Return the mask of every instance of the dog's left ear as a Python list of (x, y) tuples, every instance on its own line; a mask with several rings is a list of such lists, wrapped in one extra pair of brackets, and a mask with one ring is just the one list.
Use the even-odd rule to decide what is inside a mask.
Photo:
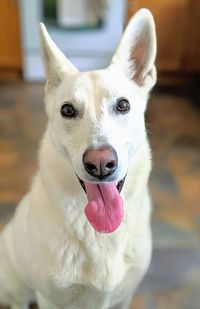
[(141, 9), (133, 16), (128, 25), (123, 35), (117, 50), (113, 58), (111, 63), (111, 67), (116, 65), (121, 67), (125, 74), (130, 80), (134, 80), (139, 86), (145, 86), (148, 90), (152, 88), (156, 81), (156, 71), (154, 63), (155, 61), (157, 47), (156, 44), (156, 38), (155, 25), (153, 17), (150, 11), (146, 9)]
[(76, 74), (78, 71), (76, 67), (70, 62), (56, 45), (50, 37), (48, 33), (44, 24), (40, 23), (40, 45), (41, 53), (43, 61), (47, 82), (47, 86), (51, 88), (57, 86), (62, 78), (63, 74)]

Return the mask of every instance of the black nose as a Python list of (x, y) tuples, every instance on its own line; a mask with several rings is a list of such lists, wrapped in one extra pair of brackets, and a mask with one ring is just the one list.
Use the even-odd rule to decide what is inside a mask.
[(112, 174), (116, 170), (118, 163), (117, 155), (115, 150), (110, 146), (105, 146), (97, 149), (93, 148), (90, 148), (86, 150), (83, 156), (83, 164), (84, 166), (86, 171), (91, 175), (100, 179), (102, 179)]

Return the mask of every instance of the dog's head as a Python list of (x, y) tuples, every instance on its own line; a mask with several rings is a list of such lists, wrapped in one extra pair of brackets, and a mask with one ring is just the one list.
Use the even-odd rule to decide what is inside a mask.
[[(154, 63), (156, 54), (156, 40), (154, 20), (150, 12), (142, 8), (130, 21), (109, 67), (104, 70), (85, 72), (79, 72), (75, 67), (56, 46), (49, 36), (43, 24), (40, 25), (41, 48), (47, 81), (45, 91), (46, 108), (49, 120), (49, 126), (52, 142), (60, 155), (71, 164), (80, 182), (87, 193), (90, 202), (96, 199), (97, 194), (95, 190), (99, 190), (105, 201), (111, 194), (120, 203), (116, 190), (120, 191), (127, 173), (129, 162), (144, 142), (146, 137), (144, 121), (144, 113), (149, 92), (156, 80), (156, 72)], [(106, 227), (104, 222), (102, 228), (96, 228), (94, 221), (92, 226), (101, 231), (114, 231), (114, 227)], [(122, 210), (118, 209), (116, 216), (120, 217)], [(89, 217), (94, 216), (94, 208)]]

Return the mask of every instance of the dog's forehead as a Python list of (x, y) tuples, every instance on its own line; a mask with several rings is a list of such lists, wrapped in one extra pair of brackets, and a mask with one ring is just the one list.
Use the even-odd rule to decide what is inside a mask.
[(79, 74), (77, 78), (74, 83), (73, 92), (76, 94), (77, 98), (80, 97), (84, 97), (89, 95), (92, 100), (94, 96), (96, 100), (100, 100), (104, 97), (107, 98), (111, 96), (116, 93), (116, 89), (118, 89), (118, 85), (116, 77), (113, 77), (108, 70), (97, 70), (95, 71), (83, 72)]
[(59, 88), (58, 94), (59, 98), (59, 104), (65, 101), (69, 101), (76, 105), (84, 106), (92, 112), (97, 109), (104, 108), (107, 104), (115, 102), (117, 98), (124, 97), (128, 99), (134, 99), (134, 101), (140, 101), (140, 93), (137, 86), (134, 82), (129, 80), (121, 70), (117, 68), (112, 68), (108, 67), (107, 69), (90, 71), (86, 72), (79, 72), (76, 74), (71, 76), (67, 75), (63, 80)]

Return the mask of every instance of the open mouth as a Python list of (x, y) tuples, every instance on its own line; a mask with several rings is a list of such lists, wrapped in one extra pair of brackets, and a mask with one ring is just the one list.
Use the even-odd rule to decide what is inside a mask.
[[(120, 194), (123, 187), (126, 177), (126, 174), (125, 177), (116, 184), (116, 187), (119, 192)], [(79, 182), (81, 185), (84, 191), (87, 193), (86, 190), (85, 184), (83, 180), (78, 177), (78, 174), (77, 177), (78, 178)], [(97, 184), (98, 186), (98, 183)]]
[(97, 232), (104, 233), (111, 233), (115, 231), (120, 225), (122, 221), (124, 212), (123, 200), (120, 194), (124, 184), (126, 176), (120, 181), (116, 185), (116, 182), (101, 182), (97, 183), (84, 181), (77, 176), (80, 183), (83, 189), (86, 193), (88, 201), (88, 203), (85, 208), (85, 214), (88, 220), (93, 227)]

